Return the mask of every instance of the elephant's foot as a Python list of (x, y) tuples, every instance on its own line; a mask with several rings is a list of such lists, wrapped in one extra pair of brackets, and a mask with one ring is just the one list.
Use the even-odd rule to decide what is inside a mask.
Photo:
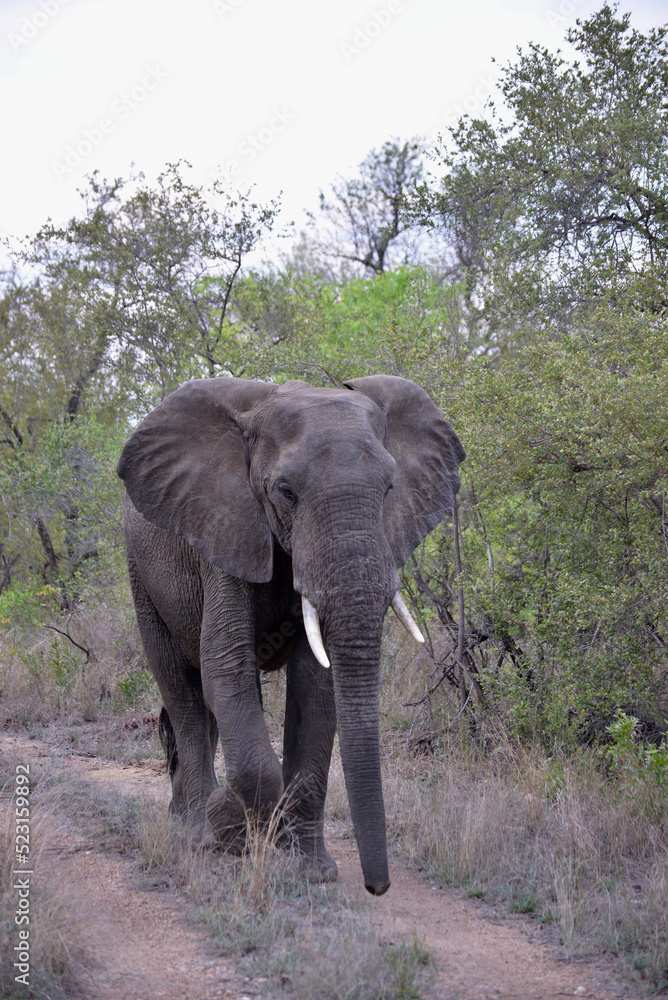
[(193, 850), (204, 850), (211, 849), (217, 846), (217, 841), (211, 830), (209, 830), (203, 816), (200, 820), (193, 822), (188, 820), (186, 828), (186, 838), (188, 847)]
[(314, 883), (328, 883), (336, 881), (338, 877), (338, 869), (334, 860), (329, 854), (323, 846), (316, 856), (303, 854), (300, 857), (300, 870), (307, 880)]
[(218, 846), (233, 854), (241, 854), (246, 844), (248, 823), (247, 814), (242, 799), (227, 786), (222, 786), (215, 789), (208, 798), (206, 809), (206, 819), (209, 830), (213, 834)]
[(174, 817), (183, 821), (187, 820), (187, 808), (184, 802), (177, 802), (173, 796), (168, 807), (169, 815)]
[(206, 829), (200, 836), (197, 842), (193, 842), (193, 846), (202, 851), (215, 850), (219, 845), (218, 841), (210, 830)]
[(277, 843), (281, 848), (298, 851), (300, 871), (309, 881), (316, 883), (324, 883), (336, 881), (338, 876), (338, 869), (336, 863), (327, 850), (324, 841), (322, 820), (303, 823), (300, 831), (298, 821), (286, 817)]
[(184, 826), (183, 832), (187, 846), (193, 850), (204, 847), (210, 846), (210, 841), (216, 842), (206, 824), (206, 801), (198, 807), (189, 811), (182, 810), (176, 811), (170, 803), (169, 813), (182, 822)]

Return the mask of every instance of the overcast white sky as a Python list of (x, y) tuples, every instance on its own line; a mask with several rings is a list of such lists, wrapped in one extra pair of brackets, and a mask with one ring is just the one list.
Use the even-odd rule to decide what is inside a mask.
[[(153, 178), (166, 162), (184, 158), (194, 164), (196, 180), (205, 182), (218, 167), (236, 166), (233, 181), (242, 189), (255, 182), (261, 201), (283, 192), (284, 217), (303, 222), (302, 210), (316, 205), (318, 190), (359, 163), (369, 150), (391, 137), (433, 136), (463, 110), (479, 112), (497, 77), (492, 55), (501, 63), (514, 58), (516, 46), (534, 40), (556, 49), (568, 27), (600, 7), (603, 0), (478, 0), (458, 4), (447, 0), (379, 0), (375, 2), (291, 0), (0, 0), (0, 98), (3, 152), (0, 161), (0, 233), (20, 236), (35, 231), (49, 216), (60, 222), (79, 210), (77, 190), (95, 167), (108, 177), (127, 176), (131, 163)], [(668, 20), (664, 0), (622, 0), (621, 11), (631, 9), (633, 26), (644, 31)]]

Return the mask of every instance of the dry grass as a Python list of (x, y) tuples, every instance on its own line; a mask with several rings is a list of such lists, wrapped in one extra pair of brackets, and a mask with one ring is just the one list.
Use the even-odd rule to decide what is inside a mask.
[(421, 985), (429, 979), (431, 962), (430, 956), (415, 937), (411, 943), (394, 944), (384, 941), (377, 931), (355, 914), (346, 914), (346, 922), (325, 928), (319, 927), (309, 928), (301, 934), (297, 953), (288, 975), (284, 974), (284, 983), (291, 991), (296, 1000), (417, 1000), (421, 995)]
[(505, 746), (486, 756), (462, 745), (443, 754), (417, 760), (407, 755), (400, 763), (395, 756), (385, 778), (389, 836), (409, 862), (445, 883), (466, 886), (472, 895), (485, 895), (517, 912), (532, 912), (544, 920), (559, 920), (562, 942), (570, 953), (591, 950), (592, 944), (623, 953), (652, 988), (668, 987), (668, 831), (648, 818), (640, 798), (614, 786), (599, 768), (592, 754), (550, 760), (540, 753)]
[(0, 994), (4, 997), (39, 997), (45, 1000), (63, 1000), (66, 996), (81, 995), (94, 962), (83, 946), (85, 916), (74, 885), (58, 873), (57, 856), (44, 857), (59, 829), (58, 817), (49, 807), (38, 807), (32, 810), (30, 828), (31, 868), (36, 874), (30, 877), (29, 948), (30, 959), (29, 988), (15, 981), (15, 946), (19, 943), (18, 929), (14, 921), (18, 898), (14, 873), (15, 818), (11, 800), (7, 799), (0, 804), (0, 848), (2, 855), (0, 894)]
[[(622, 956), (648, 990), (668, 988), (668, 781), (657, 782), (640, 766), (627, 766), (633, 752), (616, 774), (610, 772), (601, 753), (591, 749), (553, 756), (510, 740), (495, 728), (474, 737), (458, 717), (456, 697), (442, 687), (418, 717), (407, 703), (420, 700), (432, 667), (391, 625), (386, 634), (381, 718), (388, 838), (411, 864), (447, 884), (457, 885), (517, 912), (531, 913), (538, 919), (557, 922), (564, 947), (570, 955), (602, 948)], [(335, 766), (330, 781), (330, 799), (336, 816), (342, 812), (342, 782)]]
[(59, 632), (45, 625), (33, 624), (22, 626), (5, 623), (0, 633), (0, 683), (4, 721), (33, 727), (57, 720), (61, 726), (96, 721), (114, 711), (131, 709), (140, 712), (156, 702), (157, 690), (147, 672), (131, 607), (124, 600), (90, 609), (82, 606), (68, 619), (55, 614), (48, 620)]
[(281, 808), (275, 809), (267, 824), (260, 826), (249, 818), (246, 849), (240, 859), (205, 850), (188, 850), (181, 826), (166, 815), (165, 807), (147, 800), (139, 808), (138, 842), (143, 861), (153, 880), (161, 878), (185, 888), (213, 937), (218, 951), (234, 958), (278, 989), (288, 989), (294, 1000), (409, 1000), (420, 996), (419, 987), (430, 971), (430, 958), (416, 939), (409, 944), (385, 943), (366, 915), (352, 907), (336, 886), (312, 886), (301, 875), (298, 856), (279, 845), (284, 819)]
[(184, 832), (182, 823), (170, 815), (164, 806), (151, 797), (144, 796), (139, 799), (137, 822), (135, 833), (137, 843), (142, 859), (143, 864), (149, 874), (158, 871), (171, 864), (182, 863), (182, 858), (187, 856), (185, 838), (180, 835)]

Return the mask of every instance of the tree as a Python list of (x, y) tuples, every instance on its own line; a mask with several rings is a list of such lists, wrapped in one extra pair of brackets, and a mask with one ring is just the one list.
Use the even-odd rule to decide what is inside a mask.
[(525, 736), (589, 739), (601, 735), (619, 707), (632, 711), (660, 730), (666, 721), (665, 672), (668, 659), (668, 507), (668, 463), (665, 446), (668, 433), (668, 370), (665, 364), (666, 318), (636, 308), (643, 289), (634, 286), (624, 298), (599, 299), (586, 324), (578, 325), (558, 341), (541, 337), (495, 367), (470, 361), (461, 372), (462, 391), (449, 407), (469, 453), (461, 514), (466, 527), (467, 605), (471, 620), (488, 638), (485, 648), (497, 651), (484, 680)]
[(337, 261), (354, 265), (351, 273), (379, 274), (405, 260), (415, 243), (407, 237), (412, 226), (405, 213), (406, 200), (422, 175), (421, 157), (423, 150), (420, 141), (415, 139), (401, 143), (399, 139), (392, 139), (370, 152), (360, 165), (358, 176), (349, 178), (339, 177), (332, 183), (330, 197), (320, 191), (320, 218), (311, 213), (311, 234), (306, 235), (306, 244), (312, 255), (321, 256), (328, 262)]
[[(652, 29), (646, 36), (630, 27), (630, 15), (617, 16), (617, 7), (605, 3), (602, 9), (567, 32), (567, 40), (583, 58), (571, 61), (534, 43), (502, 71), (501, 92), (505, 107), (499, 112), (492, 103), (488, 119), (462, 118), (436, 157), (446, 176), (437, 188), (422, 187), (417, 209), (422, 221), (436, 228), (450, 244), (455, 273), (466, 281), (471, 305), (486, 325), (490, 349), (504, 348), (549, 323), (569, 323), (573, 313), (613, 287), (622, 286), (630, 275), (652, 268), (665, 277), (668, 260), (668, 196), (665, 183), (668, 168), (668, 50), (665, 27)], [(651, 308), (665, 308), (665, 296), (660, 296)]]
[(247, 373), (263, 378), (301, 377), (319, 384), (340, 384), (342, 380), (360, 375), (384, 372), (416, 378), (425, 384), (437, 378), (437, 371), (469, 353), (470, 345), (462, 336), (459, 290), (436, 280), (424, 268), (401, 266), (373, 277), (331, 281), (321, 275), (274, 269), (248, 273), (235, 287), (230, 314), (247, 348)]
[(99, 561), (107, 526), (120, 523), (108, 506), (97, 521), (91, 491), (114, 499), (117, 515), (120, 495), (107, 442), (118, 442), (127, 431), (128, 421), (138, 417), (188, 377), (242, 372), (244, 351), (228, 321), (229, 300), (246, 255), (271, 228), (277, 206), (259, 207), (246, 195), (223, 199), (217, 184), (209, 192), (185, 182), (182, 165), (169, 165), (152, 188), (141, 176), (107, 183), (94, 174), (82, 196), (86, 211), (61, 228), (47, 222), (20, 259), (31, 268), (29, 278), (21, 282), (16, 271), (9, 274), (0, 306), (0, 357), (4, 376), (0, 389), (0, 586), (9, 586), (13, 576), (40, 577), (59, 587), (63, 606), (72, 604), (82, 575), (101, 574)]
[[(86, 214), (59, 228), (49, 223), (35, 237), (27, 260), (40, 271), (39, 281), (46, 294), (74, 289), (78, 299), (92, 297), (98, 304), (94, 337), (97, 342), (92, 364), (114, 373), (131, 395), (138, 394), (134, 406), (140, 411), (158, 400), (187, 377), (235, 371), (239, 365), (238, 349), (226, 319), (232, 288), (239, 275), (244, 258), (270, 230), (278, 207), (274, 202), (265, 208), (251, 201), (248, 195), (226, 196), (217, 182), (208, 191), (185, 182), (182, 164), (170, 164), (159, 177), (155, 188), (147, 186), (141, 174), (126, 181), (107, 182), (94, 173), (84, 195)], [(213, 205), (224, 196), (222, 209)]]
[[(508, 726), (527, 739), (540, 738), (548, 744), (598, 739), (620, 708), (642, 718), (653, 738), (666, 727), (668, 565), (666, 375), (668, 244), (668, 50), (665, 27), (642, 34), (631, 28), (629, 17), (607, 4), (566, 36), (583, 60), (578, 62), (533, 44), (504, 70), (501, 88), (505, 107), (483, 120), (461, 119), (439, 157), (447, 173), (437, 188), (422, 187), (416, 207), (450, 243), (452, 271), (464, 285), (463, 299), (483, 343), (456, 371), (433, 378), (432, 391), (443, 412), (450, 414), (468, 452), (459, 512), (462, 574), (453, 573), (454, 555), (447, 539), (429, 542), (413, 575), (413, 592), (428, 618), (440, 620), (466, 655), (469, 691), (477, 683)], [(443, 665), (445, 681), (460, 681), (451, 658)], [(455, 600), (456, 584), (462, 584), (463, 608)]]

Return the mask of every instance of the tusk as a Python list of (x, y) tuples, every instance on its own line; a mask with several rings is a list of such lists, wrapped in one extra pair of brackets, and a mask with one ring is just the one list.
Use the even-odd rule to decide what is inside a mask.
[(326, 668), (330, 668), (330, 662), (324, 648), (317, 611), (304, 595), (302, 595), (302, 607), (305, 630), (309, 644), (314, 655), (320, 664)]
[(398, 590), (391, 603), (393, 610), (406, 629), (415, 641), (424, 644), (425, 640), (420, 630), (411, 615)]

